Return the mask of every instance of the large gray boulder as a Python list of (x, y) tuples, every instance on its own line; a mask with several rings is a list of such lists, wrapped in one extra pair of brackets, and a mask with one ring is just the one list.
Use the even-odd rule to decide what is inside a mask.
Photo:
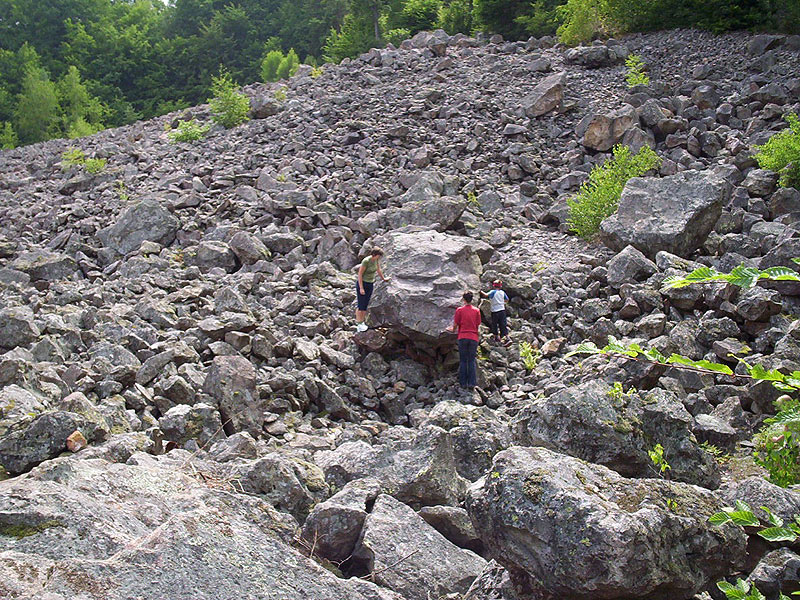
[(22, 477), (0, 482), (0, 596), (4, 598), (66, 600), (76, 598), (102, 598), (106, 600), (128, 600), (132, 598), (168, 598), (175, 600), (266, 598), (305, 600), (312, 598), (346, 598), (354, 600), (374, 600), (380, 597), (371, 584), (341, 580), (296, 550), (291, 543), (297, 523), (255, 496), (232, 494), (232, 488), (209, 487), (198, 473), (205, 469), (200, 463), (194, 469), (189, 452), (175, 451), (159, 458), (137, 452), (124, 464), (113, 464), (101, 459), (56, 459)]
[(261, 400), (256, 389), (256, 372), (251, 362), (240, 356), (219, 356), (214, 359), (203, 386), (203, 391), (214, 399), (219, 409), (224, 431), (229, 435), (246, 430), (252, 437), (257, 438), (261, 435), (264, 422), (265, 401)]
[(387, 433), (392, 435), (374, 447), (362, 441), (346, 442), (334, 450), (315, 453), (314, 460), (324, 471), (326, 480), (330, 485), (341, 488), (349, 481), (370, 477), (378, 480), (384, 489), (403, 502), (418, 505), (456, 505), (463, 499), (468, 482), (458, 474), (450, 435), (438, 426), (426, 425), (415, 431), (395, 427)]
[(539, 117), (559, 107), (563, 101), (566, 78), (566, 72), (561, 72), (550, 75), (537, 84), (530, 93), (523, 98), (521, 102), (521, 106), (523, 110), (528, 117)]
[(175, 235), (180, 227), (180, 221), (176, 218), (153, 197), (140, 201), (126, 209), (115, 223), (97, 232), (97, 236), (104, 246), (112, 249), (120, 254), (127, 254), (139, 249), (143, 242), (148, 241), (167, 246), (175, 239)]
[(687, 171), (663, 178), (634, 178), (628, 181), (621, 196), (617, 213), (605, 219), (601, 224), (600, 237), (610, 247), (618, 251), (629, 245), (633, 246), (652, 259), (661, 250), (686, 258), (702, 245), (719, 217), (729, 192), (728, 184), (708, 173), (696, 171)]
[(13, 349), (18, 346), (25, 346), (38, 339), (41, 333), (38, 327), (34, 322), (32, 310), (25, 306), (15, 306), (1, 309), (0, 312), (0, 349)]
[(370, 323), (386, 327), (396, 333), (434, 345), (438, 343), (451, 343), (453, 336), (444, 332), (452, 323), (454, 311), (460, 304), (460, 298), (464, 291), (471, 290), (475, 293), (480, 289), (480, 276), (482, 272), (481, 254), (491, 250), (485, 243), (465, 237), (412, 228), (406, 228), (388, 233), (377, 241), (385, 250), (384, 271), (391, 278), (388, 283), (377, 282), (370, 308)]
[(720, 485), (720, 475), (717, 464), (711, 455), (700, 448), (691, 430), (693, 422), (691, 416), (674, 394), (658, 388), (645, 392), (620, 393), (601, 381), (591, 381), (566, 389), (552, 396), (535, 398), (523, 409), (513, 423), (514, 442), (526, 446), (539, 446), (605, 466), (627, 477), (652, 477), (657, 475), (648, 454), (657, 443), (662, 445), (672, 479), (691, 483), (714, 489)]
[(374, 581), (399, 593), (409, 600), (425, 600), (451, 593), (465, 593), (476, 576), (480, 574), (486, 564), (485, 560), (473, 553), (455, 546), (429, 525), (409, 507), (388, 495), (380, 495), (376, 500), (371, 513), (366, 517), (361, 535), (354, 553), (355, 558), (366, 563), (367, 569)]
[(41, 280), (52, 281), (67, 278), (77, 271), (78, 265), (72, 257), (66, 255), (39, 249), (20, 253), (11, 264), (11, 268), (27, 273), (33, 281)]
[(398, 229), (405, 226), (414, 225), (429, 227), (441, 232), (448, 230), (457, 222), (466, 208), (468, 202), (462, 198), (446, 196), (441, 196), (428, 199), (409, 202), (398, 208), (388, 208), (375, 212), (360, 220), (360, 224), (370, 233), (373, 234), (380, 230), (387, 230)]
[(746, 536), (739, 527), (711, 525), (707, 518), (723, 506), (711, 491), (690, 485), (656, 479), (629, 480), (606, 468), (539, 448), (513, 447), (496, 455), (491, 473), (474, 484), (468, 493), (467, 510), (491, 556), (508, 569), (512, 578), (530, 597), (545, 600), (566, 599), (575, 600), (632, 599), (669, 600), (689, 598), (736, 569), (745, 554)]
[(576, 133), (581, 138), (581, 142), (586, 148), (603, 152), (610, 150), (613, 146), (621, 141), (626, 132), (636, 126), (638, 119), (634, 108), (628, 104), (610, 113), (593, 113), (586, 116), (577, 126)]

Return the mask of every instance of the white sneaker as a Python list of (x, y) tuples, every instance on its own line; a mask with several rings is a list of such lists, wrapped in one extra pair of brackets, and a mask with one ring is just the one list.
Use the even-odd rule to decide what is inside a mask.
[(357, 332), (363, 332), (367, 330), (369, 328), (368, 327), (365, 322), (364, 324), (362, 321), (362, 323), (358, 323), (356, 327)]

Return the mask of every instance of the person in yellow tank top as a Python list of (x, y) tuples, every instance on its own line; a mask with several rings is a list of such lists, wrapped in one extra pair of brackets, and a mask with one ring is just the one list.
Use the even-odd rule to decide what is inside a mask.
[(380, 276), (383, 281), (388, 281), (388, 278), (384, 276), (380, 264), (380, 259), (384, 254), (381, 248), (374, 248), (369, 255), (363, 259), (359, 268), (356, 286), (357, 301), (356, 318), (356, 330), (359, 332), (367, 331), (368, 327), (365, 322), (369, 303), (372, 295), (376, 274)]

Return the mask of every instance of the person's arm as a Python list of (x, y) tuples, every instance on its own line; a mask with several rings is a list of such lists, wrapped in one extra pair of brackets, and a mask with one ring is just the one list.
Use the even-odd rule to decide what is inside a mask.
[(490, 298), (490, 294), (482, 291), (480, 291), (479, 294), (481, 298)]
[(388, 279), (388, 278), (384, 276), (381, 267), (379, 258), (376, 263), (377, 271), (379, 275), (384, 282), (389, 280)]
[(365, 266), (362, 264), (359, 269), (358, 272), (358, 282), (359, 290), (362, 295), (366, 294), (365, 293), (363, 282), (363, 274), (365, 270)]
[(458, 311), (457, 310), (454, 316), (454, 320), (452, 324), (447, 330), (456, 333), (458, 332), (459, 322), (459, 316), (460, 316)]

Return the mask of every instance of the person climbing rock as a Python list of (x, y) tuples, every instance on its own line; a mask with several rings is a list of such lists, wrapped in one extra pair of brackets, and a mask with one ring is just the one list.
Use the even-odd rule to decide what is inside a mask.
[(472, 305), (473, 293), (467, 290), (462, 297), (462, 305), (455, 312), (453, 325), (448, 330), (458, 333), (459, 367), (459, 383), (461, 387), (470, 390), (474, 389), (477, 384), (477, 351), (479, 339), (478, 329), (481, 322), (480, 311)]
[(359, 332), (367, 331), (368, 327), (366, 323), (367, 312), (369, 304), (373, 291), (374, 283), (376, 274), (380, 275), (381, 279), (385, 282), (389, 280), (383, 273), (380, 264), (380, 259), (384, 254), (381, 248), (373, 248), (369, 256), (365, 257), (362, 261), (358, 271), (356, 287), (357, 300), (356, 319), (356, 330)]
[(490, 327), (493, 338), (496, 343), (502, 343), (506, 345), (510, 345), (511, 341), (508, 335), (507, 314), (505, 308), (505, 304), (509, 301), (509, 297), (502, 288), (502, 280), (495, 280), (493, 283), (493, 289), (487, 293), (481, 292), (481, 297), (490, 299), (491, 322)]

